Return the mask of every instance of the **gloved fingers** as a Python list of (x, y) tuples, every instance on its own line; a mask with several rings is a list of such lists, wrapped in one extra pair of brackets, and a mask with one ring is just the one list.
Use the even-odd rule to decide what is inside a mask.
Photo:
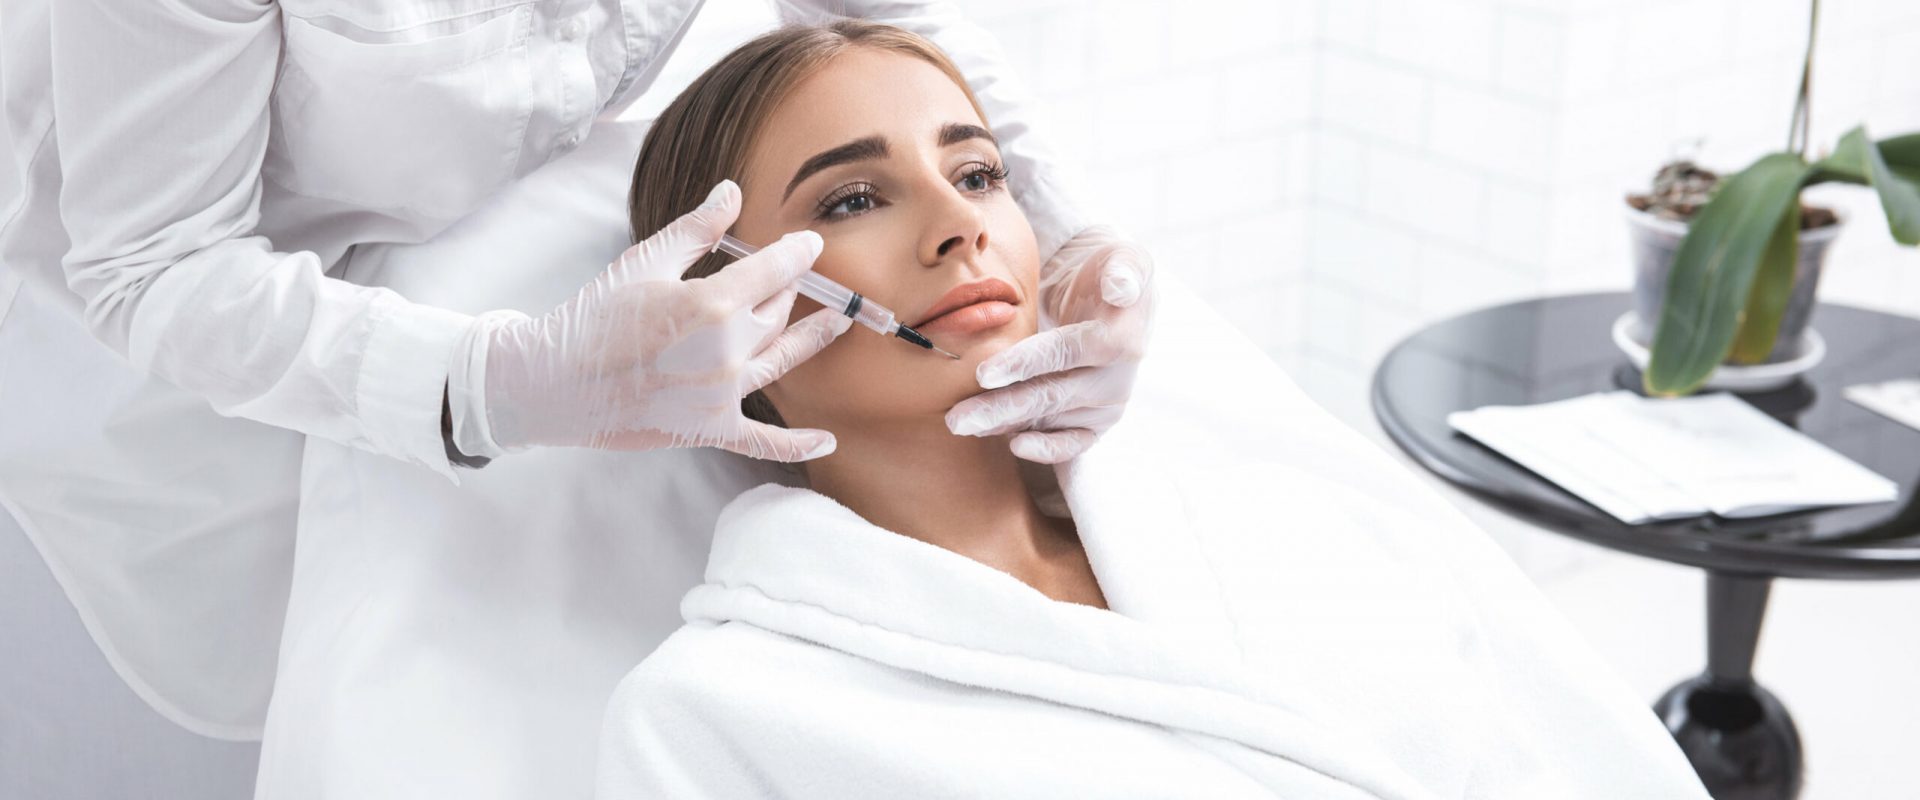
[(1103, 398), (1098, 402), (1090, 403), (1038, 421), (1031, 427), (1036, 430), (1061, 430), (1077, 428), (1085, 429), (1101, 434), (1111, 427), (1123, 416), (1125, 408), (1125, 397), (1116, 402), (1110, 398)]
[(748, 361), (743, 372), (740, 395), (744, 396), (760, 389), (783, 376), (794, 367), (817, 354), (850, 328), (852, 319), (831, 309), (823, 309), (813, 313), (785, 329), (762, 350)]
[(646, 281), (676, 281), (696, 261), (715, 247), (721, 237), (735, 222), (740, 212), (741, 201), (739, 188), (730, 180), (724, 180), (713, 188), (701, 206), (678, 218), (667, 226), (623, 253), (609, 270), (608, 276), (614, 286)]
[(713, 446), (753, 458), (784, 462), (797, 462), (815, 459), (832, 453), (838, 444), (832, 433), (817, 429), (786, 429), (743, 418), (739, 422), (738, 432), (718, 442)]
[(1087, 320), (1040, 332), (1018, 342), (982, 362), (976, 369), (976, 379), (983, 389), (997, 389), (1038, 376), (1086, 366), (1094, 366), (1112, 361), (1119, 353), (1113, 345), (1108, 324), (1101, 320)]
[(791, 317), (793, 305), (798, 296), (796, 287), (790, 286), (752, 308), (750, 315), (752, 324), (761, 332), (750, 352), (757, 353), (764, 350), (787, 329), (786, 321)]
[[(1117, 326), (1145, 328), (1150, 321), (1155, 266), (1149, 253), (1112, 229), (1096, 226), (1080, 232), (1059, 249), (1043, 268), (1040, 283), (1042, 305), (1060, 325), (1092, 319), (1104, 319)], [(1142, 349), (1145, 334), (1143, 330), (1140, 345), (1130, 345), (1130, 349)]]
[(762, 250), (704, 279), (712, 288), (737, 305), (757, 304), (787, 288), (812, 267), (825, 244), (818, 234), (808, 229), (788, 234)]
[(1010, 449), (1017, 457), (1033, 462), (1047, 464), (1057, 464), (1079, 456), (1099, 438), (1094, 431), (1082, 428), (1052, 431), (1027, 431), (1014, 436), (1010, 442)]
[(1142, 259), (1138, 259), (1129, 252), (1123, 251), (1109, 255), (1101, 269), (1100, 286), (1102, 299), (1108, 304), (1117, 308), (1129, 308), (1140, 299), (1150, 278), (1151, 269), (1141, 264)]
[(797, 286), (789, 285), (754, 306), (751, 312), (757, 321), (774, 324), (782, 323), (790, 316), (792, 307), (798, 296)]
[(674, 446), (675, 442), (672, 435), (657, 430), (616, 430), (614, 431), (597, 431), (588, 438), (586, 446), (595, 449), (619, 451), (645, 451)]
[(1095, 369), (1083, 367), (1065, 372), (1048, 374), (974, 396), (962, 401), (949, 410), (945, 418), (951, 432), (957, 435), (998, 435), (1028, 428), (1032, 421), (1068, 410), (1081, 404), (1078, 390), (1083, 382), (1096, 379)]

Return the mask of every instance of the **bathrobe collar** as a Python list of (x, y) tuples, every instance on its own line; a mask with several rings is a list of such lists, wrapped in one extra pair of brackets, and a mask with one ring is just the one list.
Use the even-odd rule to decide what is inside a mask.
[[(1316, 711), (1307, 697), (1284, 697), (1242, 670), (1224, 601), (1171, 487), (1084, 459), (1059, 471), (1066, 498), (1111, 611), (1055, 601), (1004, 572), (927, 543), (874, 526), (842, 505), (813, 491), (769, 484), (747, 491), (728, 506), (719, 519), (705, 582), (682, 601), (682, 614), (692, 625), (738, 621), (883, 663), (959, 683), (1004, 691), (1237, 742), (1328, 777), (1328, 796), (1421, 797), (1427, 794), (1375, 746)], [(1091, 503), (1083, 487), (1098, 484), (1100, 503)]]
[[(1092, 658), (1100, 663), (1157, 664), (1142, 677), (1176, 667), (1157, 660), (1177, 652), (1185, 669), (1201, 669), (1240, 659), (1223, 598), (1172, 488), (1133, 471), (1106, 468), (1107, 461), (1084, 457), (1056, 469), (1061, 488), (1110, 611), (1056, 601), (1006, 573), (940, 547), (878, 527), (836, 501), (811, 490), (768, 484), (742, 494), (720, 513), (706, 577), (708, 585), (752, 587), (772, 598), (800, 601), (889, 630), (954, 646), (1013, 652), (1066, 664)], [(1089, 635), (1104, 637), (1098, 649), (1087, 646)], [(1125, 649), (1129, 658), (1115, 660), (1116, 648)], [(1100, 487), (1096, 503), (1090, 487)]]

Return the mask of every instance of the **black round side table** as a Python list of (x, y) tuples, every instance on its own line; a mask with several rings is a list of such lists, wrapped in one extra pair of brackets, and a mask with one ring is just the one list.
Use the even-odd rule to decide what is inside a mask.
[(1530, 405), (1615, 389), (1640, 390), (1640, 374), (1611, 341), (1610, 326), (1631, 304), (1627, 293), (1601, 293), (1529, 300), (1480, 310), (1432, 324), (1394, 347), (1372, 377), (1372, 407), (1387, 434), (1419, 464), (1487, 502), (1542, 527), (1604, 547), (1702, 568), (1707, 572), (1708, 662), (1704, 672), (1671, 688), (1654, 707), (1717, 800), (1797, 797), (1804, 764), (1798, 733), (1784, 705), (1752, 678), (1751, 667), (1772, 578), (1885, 579), (1920, 577), (1920, 433), (1843, 398), (1844, 386), (1920, 376), (1920, 319), (1822, 303), (1811, 321), (1829, 345), (1824, 361), (1787, 388), (1739, 396), (1747, 403), (1901, 485), (1899, 498), (1891, 503), (1823, 509), (1741, 520), (1706, 517), (1629, 526), (1448, 426), (1448, 413), (1488, 405)]

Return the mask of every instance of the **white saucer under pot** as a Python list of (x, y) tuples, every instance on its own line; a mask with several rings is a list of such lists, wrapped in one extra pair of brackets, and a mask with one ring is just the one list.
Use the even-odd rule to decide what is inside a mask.
[[(1702, 387), (1701, 391), (1720, 390), (1747, 393), (1763, 392), (1782, 388), (1820, 363), (1826, 354), (1826, 345), (1820, 334), (1810, 326), (1804, 329), (1797, 346), (1782, 353), (1784, 359), (1756, 365), (1723, 364), (1717, 367)], [(1612, 340), (1629, 358), (1636, 367), (1644, 372), (1650, 359), (1649, 348), (1635, 340), (1632, 334), (1637, 322), (1635, 312), (1629, 310), (1616, 320), (1612, 327)]]

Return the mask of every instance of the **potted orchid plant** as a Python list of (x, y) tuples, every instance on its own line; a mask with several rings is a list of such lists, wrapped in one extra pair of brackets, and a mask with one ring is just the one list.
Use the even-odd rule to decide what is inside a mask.
[(1805, 187), (1826, 182), (1853, 183), (1875, 189), (1895, 241), (1908, 245), (1920, 244), (1920, 133), (1873, 141), (1862, 126), (1851, 129), (1823, 158), (1808, 158), (1809, 103), (1818, 0), (1812, 0), (1807, 50), (1785, 150), (1767, 154), (1725, 180), (1685, 162), (1664, 166), (1652, 194), (1628, 196), (1636, 221), (1636, 296), (1644, 298), (1641, 325), (1653, 325), (1642, 385), (1650, 396), (1679, 396), (1698, 391), (1721, 364), (1750, 365), (1766, 362), (1775, 352), (1786, 319), (1791, 338), (1805, 325), (1826, 247), (1841, 222), (1830, 210), (1802, 206), (1799, 195)]

